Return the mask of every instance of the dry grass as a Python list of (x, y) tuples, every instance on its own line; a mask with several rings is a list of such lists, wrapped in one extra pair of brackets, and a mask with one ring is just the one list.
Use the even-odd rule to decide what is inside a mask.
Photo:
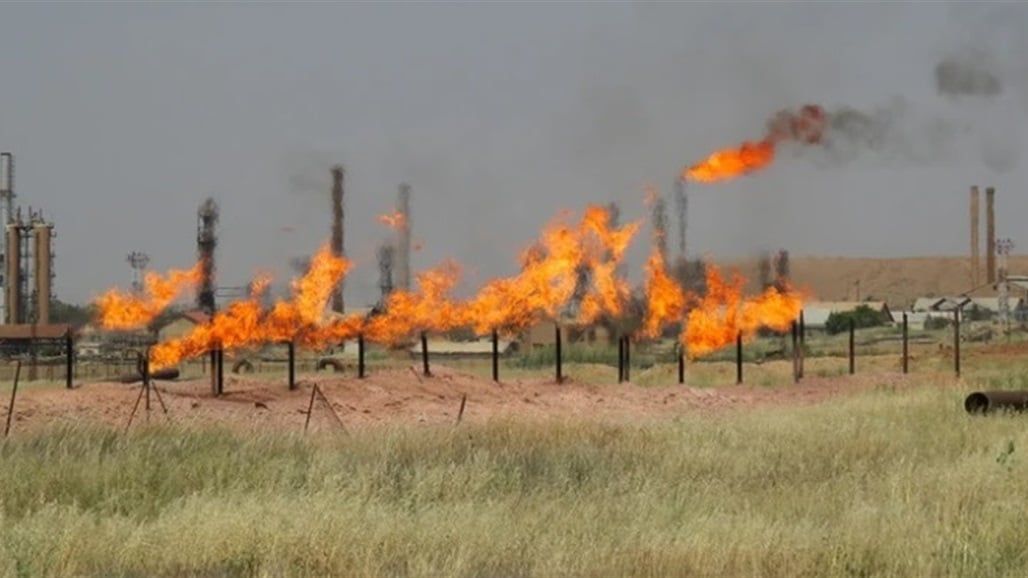
[(370, 430), (350, 436), (308, 438), (271, 432), (256, 438), (224, 430), (147, 429), (128, 435), (90, 427), (50, 430), (14, 438), (0, 450), (0, 575), (325, 575), (372, 576), (737, 575), (804, 576), (844, 575), (1021, 576), (1028, 574), (1028, 546), (1022, 517), (1028, 498), (1028, 462), (1021, 455), (1028, 442), (1023, 416), (972, 418), (961, 412), (962, 391), (929, 388), (902, 392), (881, 390), (808, 408), (773, 408), (703, 417), (690, 414), (673, 423), (636, 424), (495, 422), (473, 427)]

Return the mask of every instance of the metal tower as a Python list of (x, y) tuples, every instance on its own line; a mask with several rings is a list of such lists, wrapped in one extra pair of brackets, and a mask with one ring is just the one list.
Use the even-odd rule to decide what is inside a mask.
[(150, 261), (150, 257), (145, 253), (137, 251), (132, 251), (127, 255), (126, 260), (132, 269), (132, 284), (133, 290), (137, 293), (143, 292), (143, 273), (147, 267)]

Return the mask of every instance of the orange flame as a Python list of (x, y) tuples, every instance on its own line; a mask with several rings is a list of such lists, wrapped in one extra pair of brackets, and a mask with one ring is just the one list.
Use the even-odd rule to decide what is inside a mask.
[(198, 263), (188, 270), (171, 270), (163, 276), (155, 272), (148, 272), (144, 279), (143, 292), (139, 294), (126, 292), (116, 289), (111, 289), (96, 299), (95, 304), (98, 310), (97, 321), (106, 330), (126, 330), (144, 327), (154, 319), (187, 289), (199, 282), (202, 274), (202, 265)]
[(394, 345), (400, 344), (417, 331), (447, 331), (465, 324), (464, 310), (460, 304), (450, 298), (449, 295), (458, 280), (460, 269), (454, 262), (446, 262), (436, 268), (420, 273), (416, 276), (417, 291), (395, 291), (386, 298), (385, 313), (369, 319), (364, 330), (365, 336), (372, 341)]
[(713, 182), (730, 179), (762, 169), (774, 161), (777, 144), (784, 141), (791, 141), (809, 144), (819, 143), (827, 126), (827, 118), (823, 109), (816, 105), (806, 105), (796, 112), (787, 110), (779, 112), (769, 121), (765, 137), (759, 141), (745, 142), (737, 148), (730, 148), (717, 151), (702, 161), (684, 170), (681, 178), (704, 182)]
[(314, 255), (308, 273), (293, 282), (293, 297), (287, 301), (278, 300), (268, 312), (263, 310), (259, 299), (269, 284), (267, 279), (256, 280), (250, 298), (232, 303), (225, 309), (216, 313), (209, 322), (197, 326), (185, 336), (158, 344), (151, 349), (150, 358), (155, 369), (170, 366), (184, 359), (201, 355), (213, 347), (231, 350), (268, 343), (294, 340), (309, 346), (325, 344), (313, 342), (319, 338), (332, 337), (322, 330), (325, 310), (333, 289), (344, 277), (350, 265), (345, 259), (334, 256), (329, 246), (324, 246)]
[(768, 328), (783, 332), (797, 318), (802, 307), (802, 296), (788, 287), (783, 292), (771, 287), (756, 297), (744, 299), (741, 292), (746, 279), (736, 273), (726, 282), (717, 266), (708, 266), (706, 272), (707, 292), (696, 307), (689, 311), (681, 340), (691, 358), (699, 357), (733, 343), (740, 334), (744, 340), (750, 339), (760, 328)]
[(395, 230), (402, 230), (406, 225), (406, 218), (404, 214), (400, 212), (396, 212), (392, 214), (383, 214), (378, 216), (379, 222)]
[(645, 266), (647, 274), (644, 286), (647, 308), (640, 331), (640, 335), (645, 338), (653, 338), (658, 337), (667, 325), (681, 321), (684, 317), (688, 301), (686, 293), (682, 289), (678, 282), (668, 275), (663, 256), (659, 250), (653, 250)]

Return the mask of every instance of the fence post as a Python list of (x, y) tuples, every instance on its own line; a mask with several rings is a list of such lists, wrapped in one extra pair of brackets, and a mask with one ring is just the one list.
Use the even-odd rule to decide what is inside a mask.
[(849, 321), (849, 374), (851, 375), (855, 374), (855, 320), (851, 317)]
[(959, 308), (954, 309), (954, 363), (955, 375), (959, 378), (961, 374), (960, 345), (960, 311)]
[(559, 384), (563, 382), (562, 365), (562, 338), (560, 324), (555, 324), (555, 360), (556, 382)]
[(908, 374), (908, 318), (907, 313), (904, 312), (902, 316), (902, 370), (903, 374)]
[(295, 390), (295, 343), (291, 340), (287, 342), (288, 358), (288, 390)]
[(743, 352), (742, 335), (741, 331), (737, 333), (736, 342), (736, 378), (737, 376), (736, 384), (743, 384)]

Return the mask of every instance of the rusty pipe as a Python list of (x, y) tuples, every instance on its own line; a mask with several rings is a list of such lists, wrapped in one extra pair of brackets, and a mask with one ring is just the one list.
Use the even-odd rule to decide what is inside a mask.
[[(159, 370), (149, 372), (149, 378), (153, 380), (173, 380), (178, 378), (180, 374), (179, 370), (174, 368)], [(144, 380), (144, 374), (141, 372), (122, 375), (119, 379), (120, 382), (124, 384), (131, 384), (140, 382)]]
[(966, 412), (973, 414), (983, 414), (999, 410), (1022, 411), (1028, 410), (1028, 391), (986, 391), (971, 393), (966, 399), (964, 405)]

